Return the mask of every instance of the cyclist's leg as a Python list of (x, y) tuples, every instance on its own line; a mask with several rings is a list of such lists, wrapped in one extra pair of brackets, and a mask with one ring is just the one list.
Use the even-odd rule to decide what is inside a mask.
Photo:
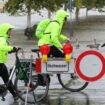
[[(0, 64), (0, 66), (1, 76), (5, 84), (8, 83), (9, 77), (8, 71), (6, 66), (4, 65), (6, 64)], [(13, 88), (13, 85), (11, 81), (10, 81), (7, 87), (8, 87), (8, 89), (13, 96), (14, 97), (16, 97), (16, 94)]]
[[(38, 85), (45, 86), (46, 84), (46, 80), (44, 80), (44, 74), (38, 74)], [(50, 83), (50, 76), (47, 74), (48, 83)]]
[[(59, 57), (64, 58), (65, 56), (65, 55), (62, 50), (59, 49), (53, 45), (51, 46), (50, 47), (50, 54), (49, 52), (48, 57)], [(49, 75), (47, 75), (48, 81), (50, 84), (51, 79)]]
[(42, 74), (38, 74), (38, 85), (39, 85), (43, 86), (47, 84), (44, 82), (44, 78)]
[(50, 48), (50, 52), (48, 56), (48, 57), (52, 57), (50, 56), (55, 57), (65, 57), (64, 53), (62, 52), (63, 51), (54, 46), (51, 46)]

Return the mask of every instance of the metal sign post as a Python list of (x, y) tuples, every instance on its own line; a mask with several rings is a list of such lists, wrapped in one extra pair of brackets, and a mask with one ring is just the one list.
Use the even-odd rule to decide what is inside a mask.
[(68, 6), (67, 6), (69, 10), (70, 14), (69, 27), (70, 38), (73, 37), (73, 27), (72, 14), (72, 0), (68, 0)]

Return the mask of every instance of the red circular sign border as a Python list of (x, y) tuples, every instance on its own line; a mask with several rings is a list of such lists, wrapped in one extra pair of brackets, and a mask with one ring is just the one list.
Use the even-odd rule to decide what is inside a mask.
[[(76, 67), (76, 72), (80, 78), (84, 80), (89, 82), (93, 82), (98, 80), (103, 77), (103, 76), (105, 73), (105, 59), (102, 54), (96, 51), (92, 50), (87, 50), (89, 51), (86, 51), (80, 54), (76, 60), (76, 65), (75, 63)], [(80, 63), (83, 57), (88, 56), (86, 55), (91, 55), (89, 54), (97, 56), (99, 58), (100, 58), (101, 61), (103, 66), (102, 65), (102, 70), (101, 71), (97, 76), (93, 77), (88, 77), (83, 74), (80, 69)]]

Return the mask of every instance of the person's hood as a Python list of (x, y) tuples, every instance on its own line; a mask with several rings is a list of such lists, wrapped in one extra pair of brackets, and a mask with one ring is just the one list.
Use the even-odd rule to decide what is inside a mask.
[(8, 38), (8, 33), (7, 35), (8, 30), (14, 28), (14, 26), (12, 26), (12, 25), (8, 23), (3, 23), (5, 24), (1, 24), (0, 27), (0, 36), (2, 36), (6, 38)]
[(56, 13), (55, 20), (59, 21), (60, 23), (63, 22), (64, 22), (65, 17), (69, 17), (71, 15), (69, 13), (63, 10), (58, 10)]

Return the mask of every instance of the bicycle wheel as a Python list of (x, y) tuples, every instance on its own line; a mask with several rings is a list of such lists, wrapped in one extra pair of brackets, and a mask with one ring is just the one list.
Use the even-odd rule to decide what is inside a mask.
[[(18, 71), (19, 72), (17, 72), (14, 84), (16, 92), (17, 92), (17, 94), (21, 100), (26, 101), (26, 96), (28, 96), (27, 98), (27, 102), (32, 104), (36, 102), (38, 102), (45, 98), (48, 92), (49, 88), (48, 80), (48, 76), (44, 74), (43, 75), (44, 80), (45, 84), (46, 85), (40, 85), (39, 82), (40, 82), (38, 77), (40, 76), (36, 74), (35, 71), (35, 64), (32, 64), (32, 77), (30, 80), (30, 62), (21, 62), (18, 68), (17, 67)], [(25, 78), (24, 79), (22, 74), (24, 74)], [(22, 71), (24, 72), (20, 72), (20, 70)], [(31, 82), (28, 81), (32, 80), (31, 81)]]
[(47, 95), (48, 94), (49, 86), (48, 82), (47, 75), (44, 75), (44, 77), (46, 85), (42, 86), (38, 84), (38, 81), (36, 75), (33, 75), (32, 78), (32, 82), (28, 85), (30, 86), (27, 86), (28, 84), (26, 81), (22, 80), (19, 79), (18, 74), (15, 80), (15, 84), (14, 82), (15, 86), (15, 91), (16, 89), (17, 94), (21, 100), (25, 102), (26, 100), (26, 96), (27, 98), (27, 103), (34, 104), (35, 102), (39, 102), (44, 99)]
[(58, 78), (59, 81), (63, 88), (65, 88), (65, 89), (70, 91), (73, 92), (78, 92), (82, 90), (88, 86), (88, 82), (86, 82), (79, 78), (77, 75), (73, 74), (57, 74)]

